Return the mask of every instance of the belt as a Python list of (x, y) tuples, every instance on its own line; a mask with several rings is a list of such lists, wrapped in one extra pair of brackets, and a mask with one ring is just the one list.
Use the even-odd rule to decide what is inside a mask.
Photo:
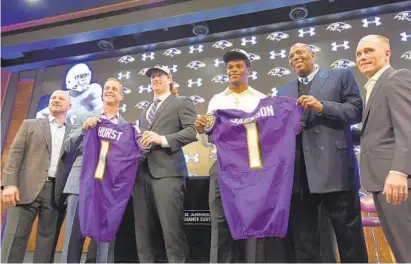
[(55, 182), (55, 178), (53, 177), (47, 177), (46, 180), (46, 182), (50, 182), (54, 183)]

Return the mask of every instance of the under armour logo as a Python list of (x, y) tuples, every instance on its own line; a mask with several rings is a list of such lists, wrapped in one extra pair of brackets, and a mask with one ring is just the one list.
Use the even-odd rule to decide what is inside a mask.
[(181, 50), (174, 48), (169, 48), (171, 49), (167, 49), (163, 54), (163, 55), (171, 57), (173, 57), (177, 55), (180, 55), (182, 53)]
[(179, 88), (180, 87), (179, 83), (173, 81), (173, 85), (175, 88)]
[(411, 50), (409, 51), (408, 51), (401, 55), (401, 59), (402, 58), (406, 60), (411, 60)]
[(262, 58), (258, 55), (253, 53), (248, 53), (249, 57), (248, 55), (250, 61), (252, 62), (253, 61), (259, 60)]
[(286, 51), (287, 50), (283, 49), (278, 53), (277, 54), (274, 50), (270, 52), (270, 59), (274, 59), (278, 56), (282, 58), (284, 58), (288, 55), (286, 55)]
[(206, 67), (206, 64), (204, 62), (198, 61), (193, 61), (189, 63), (186, 67), (191, 69), (198, 70), (198, 69)]
[(402, 21), (404, 20), (411, 21), (411, 11), (405, 11), (398, 13), (394, 18), (394, 19)]
[(178, 71), (178, 65), (173, 65), (173, 67), (169, 67), (167, 68), (171, 71), (170, 72), (174, 73)]
[(277, 96), (278, 92), (277, 88), (275, 87), (271, 89), (271, 95), (272, 97)]
[(241, 39), (241, 44), (242, 46), (246, 46), (248, 44), (254, 45), (257, 44), (256, 38), (257, 37), (253, 36), (249, 39), (245, 38), (245, 37)]
[(221, 40), (216, 42), (211, 46), (214, 48), (220, 49), (224, 49), (230, 47), (234, 46), (233, 45), (232, 43), (226, 40)]
[(362, 21), (363, 23), (363, 27), (368, 28), (369, 25), (371, 24), (375, 24), (375, 26), (378, 26), (382, 24), (381, 21), (380, 17), (375, 17), (374, 20), (363, 19)]
[(291, 74), (291, 71), (285, 68), (281, 67), (276, 67), (272, 69), (268, 72), (268, 75), (273, 76), (284, 77), (282, 76), (287, 75)]
[(146, 86), (140, 85), (138, 88), (138, 93), (142, 94), (144, 92), (150, 93), (152, 90), (152, 89), (151, 85)]
[(224, 61), (223, 60), (215, 59), (214, 62), (214, 66), (217, 67), (221, 64), (224, 64)]
[(189, 96), (190, 99), (193, 103), (195, 105), (202, 103), (206, 102), (205, 101), (205, 99), (197, 95), (196, 95)]
[(142, 68), (144, 69), (140, 70), (138, 74), (141, 75), (145, 76), (147, 71), (151, 68)]
[(122, 104), (120, 108), (119, 106), (119, 110), (123, 113), (126, 112), (127, 106), (126, 104)]
[(220, 83), (223, 84), (227, 82), (228, 82), (229, 79), (227, 75), (224, 74), (220, 74), (216, 76), (212, 79), (212, 82), (216, 83)]
[(192, 54), (196, 51), (200, 53), (203, 52), (203, 46), (201, 43), (200, 45), (194, 46), (190, 46), (189, 49), (190, 49), (189, 53)]
[(135, 61), (135, 58), (129, 55), (125, 55), (127, 56), (123, 56), (117, 61), (122, 64), (127, 64), (132, 62)]
[(129, 88), (125, 87), (121, 88), (123, 89), (123, 93), (126, 94), (130, 94), (131, 92), (131, 90)]
[(126, 72), (124, 75), (122, 72), (118, 73), (118, 79), (120, 80), (125, 79), (129, 79), (131, 75), (130, 76), (130, 71), (126, 71)]
[(276, 40), (276, 41), (280, 41), (280, 40), (289, 38), (289, 35), (287, 33), (281, 32), (274, 32), (270, 34), (269, 34), (266, 39), (273, 41)]
[(138, 102), (135, 106), (137, 108), (143, 110), (147, 109), (150, 105), (151, 103), (148, 101), (142, 101)]
[(343, 22), (336, 22), (331, 24), (325, 29), (328, 31), (335, 31), (342, 32), (344, 30), (351, 29), (352, 27), (351, 25)]
[(142, 56), (142, 60), (144, 61), (149, 60), (147, 59), (154, 60), (155, 58), (155, 53), (153, 52), (149, 52), (151, 53), (143, 53)]
[(200, 161), (199, 157), (201, 156), (197, 153), (193, 155), (188, 154), (184, 154), (186, 162), (187, 163), (199, 163)]
[(202, 85), (202, 79), (200, 78), (198, 78), (197, 81), (192, 81), (194, 80), (190, 79), (186, 82), (188, 82), (187, 86), (191, 88), (192, 87), (195, 85), (197, 85), (197, 87), (201, 87)]
[(257, 74), (259, 74), (255, 71), (252, 71), (251, 74), (249, 74), (248, 78), (252, 78), (254, 80), (258, 79)]
[(333, 51), (337, 51), (339, 47), (340, 48), (344, 48), (346, 50), (350, 48), (349, 43), (349, 41), (343, 41), (343, 43), (342, 44), (338, 44), (335, 42), (331, 43), (332, 49)]
[(406, 32), (403, 32), (399, 35), (401, 36), (401, 40), (404, 41), (408, 41), (408, 38), (411, 37), (411, 34), (408, 35)]
[(307, 34), (311, 35), (309, 36), (313, 36), (317, 33), (315, 33), (315, 28), (309, 28), (309, 30), (305, 31), (303, 30), (305, 29), (300, 29), (298, 30), (299, 34), (299, 37), (303, 37)]

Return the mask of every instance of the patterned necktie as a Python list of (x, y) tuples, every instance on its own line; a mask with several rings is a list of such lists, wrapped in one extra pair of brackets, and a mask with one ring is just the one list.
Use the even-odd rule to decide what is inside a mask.
[(302, 78), (300, 78), (300, 81), (304, 84), (308, 84), (308, 78), (306, 77)]
[(159, 103), (162, 100), (156, 99), (155, 99), (150, 108), (147, 115), (147, 120), (150, 126), (151, 126), (152, 123), (154, 119), (154, 117), (157, 111), (157, 107)]

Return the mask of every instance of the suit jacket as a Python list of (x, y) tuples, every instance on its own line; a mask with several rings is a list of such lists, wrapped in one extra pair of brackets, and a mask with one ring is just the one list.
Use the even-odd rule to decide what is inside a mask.
[[(77, 114), (76, 119), (68, 135), (63, 144), (67, 157), (71, 157), (74, 156), (74, 158), (68, 158), (65, 167), (68, 168), (69, 172), (63, 193), (67, 194), (79, 194), (79, 184), (80, 180), (81, 168), (83, 161), (83, 147), (81, 143), (83, 142), (82, 127), (83, 123), (90, 117), (100, 117), (102, 113), (100, 109), (87, 113), (83, 113)], [(124, 118), (120, 116), (118, 123), (122, 124), (126, 122)]]
[[(354, 190), (359, 188), (359, 177), (358, 166), (354, 151), (352, 142), (351, 125), (361, 122), (363, 104), (358, 87), (351, 72), (346, 69), (326, 69), (320, 68), (313, 80), (308, 94), (313, 96), (323, 104), (324, 108), (321, 114), (308, 110), (304, 110), (303, 119), (305, 126), (302, 131), (303, 140), (302, 142), (309, 188), (311, 193), (326, 193), (330, 192)], [(294, 97), (297, 98), (298, 94), (298, 85), (297, 80), (291, 82), (279, 90), (278, 95)]]
[(157, 178), (170, 177), (188, 176), (188, 172), (182, 147), (197, 140), (194, 123), (197, 116), (193, 103), (189, 98), (182, 96), (177, 97), (171, 94), (159, 107), (154, 117), (151, 127), (146, 119), (146, 112), (149, 108), (143, 111), (139, 119), (142, 130), (150, 130), (166, 138), (170, 148), (164, 148), (158, 145), (153, 146), (150, 151), (146, 154), (149, 169), (153, 177)]
[[(30, 119), (24, 120), (15, 137), (11, 146), (3, 172), (2, 182), (2, 186), (13, 185), (19, 189), (20, 201), (18, 204), (28, 204), (33, 202), (40, 192), (47, 178), (51, 157), (51, 135), (50, 126), (48, 118), (43, 118), (39, 119)], [(57, 169), (56, 178), (56, 182), (60, 180), (60, 175)], [(55, 183), (55, 195), (60, 191)], [(65, 139), (69, 129), (69, 125), (66, 126)], [(59, 157), (63, 156), (63, 147)]]
[(363, 119), (363, 124), (361, 134), (361, 154), (360, 158), (361, 166), (361, 177), (363, 185), (367, 190), (373, 192), (382, 191), (384, 186), (385, 180), (390, 170), (396, 170), (408, 174), (408, 186), (411, 187), (411, 78), (411, 71), (403, 69), (397, 70), (390, 67), (379, 78), (374, 87), (364, 110)]

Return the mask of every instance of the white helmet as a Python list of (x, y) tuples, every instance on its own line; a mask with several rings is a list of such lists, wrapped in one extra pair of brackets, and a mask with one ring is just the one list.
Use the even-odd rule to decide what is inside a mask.
[(66, 88), (69, 90), (73, 90), (78, 92), (82, 92), (86, 89), (87, 89), (91, 82), (91, 72), (89, 68), (86, 64), (82, 63), (73, 66), (68, 72), (66, 76)]

